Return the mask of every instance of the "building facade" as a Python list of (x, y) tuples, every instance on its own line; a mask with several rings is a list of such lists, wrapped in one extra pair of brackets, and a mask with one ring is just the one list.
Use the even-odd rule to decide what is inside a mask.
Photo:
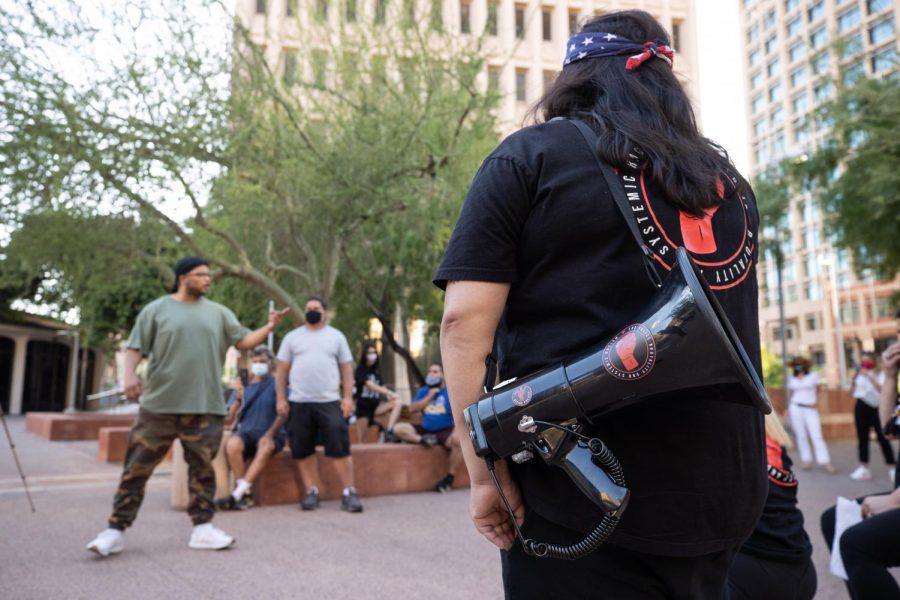
[[(741, 26), (744, 43), (744, 69), (749, 97), (748, 124), (752, 175), (789, 156), (803, 161), (829, 133), (827, 125), (816, 121), (812, 112), (835, 94), (834, 82), (839, 75), (848, 84), (858, 77), (884, 77), (897, 71), (898, 43), (896, 24), (900, 16), (900, 3), (893, 0), (741, 0)], [(786, 324), (784, 333), (780, 329), (777, 276), (771, 256), (760, 264), (760, 321), (763, 344), (778, 355), (783, 333), (789, 355), (807, 355), (820, 370), (831, 386), (846, 385), (861, 351), (880, 351), (897, 337), (891, 296), (900, 291), (900, 276), (889, 282), (855, 274), (847, 250), (833, 247), (823, 226), (823, 216), (813, 195), (805, 191), (791, 200), (787, 216), (783, 281)]]
[(335, 28), (350, 20), (357, 26), (395, 26), (409, 14), (428, 27), (439, 21), (437, 27), (444, 35), (482, 37), (488, 65), (482, 82), (498, 89), (502, 98), (497, 112), (498, 134), (503, 136), (523, 126), (528, 109), (550, 85), (561, 67), (566, 41), (577, 25), (592, 16), (623, 9), (642, 9), (654, 15), (671, 34), (676, 51), (675, 70), (696, 105), (697, 95), (696, 21), (694, 0), (531, 0), (520, 2), (513, 0), (239, 0), (236, 4), (236, 16), (250, 29), (253, 42), (265, 49), (267, 62), (283, 68), (291, 61), (284, 59), (319, 30), (308, 25), (316, 15)]

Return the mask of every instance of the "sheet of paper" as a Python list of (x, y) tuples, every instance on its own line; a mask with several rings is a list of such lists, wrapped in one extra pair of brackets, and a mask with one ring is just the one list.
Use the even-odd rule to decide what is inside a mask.
[(848, 578), (840, 552), (840, 539), (844, 531), (850, 527), (854, 526), (862, 520), (860, 504), (855, 500), (848, 499), (843, 497), (838, 497), (836, 505), (835, 522), (835, 531), (831, 555), (830, 568), (831, 573), (841, 578), (846, 581)]

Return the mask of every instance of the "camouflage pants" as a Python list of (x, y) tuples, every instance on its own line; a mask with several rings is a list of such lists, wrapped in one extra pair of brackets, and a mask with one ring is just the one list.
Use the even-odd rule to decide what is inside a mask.
[(136, 423), (129, 435), (127, 452), (122, 477), (114, 499), (113, 512), (109, 520), (109, 527), (123, 530), (132, 524), (143, 500), (145, 485), (156, 466), (162, 461), (175, 439), (180, 439), (189, 469), (189, 488), (190, 500), (187, 512), (195, 525), (211, 521), (214, 513), (215, 475), (211, 463), (217, 452), (222, 438), (224, 417), (219, 415), (157, 414), (141, 410)]

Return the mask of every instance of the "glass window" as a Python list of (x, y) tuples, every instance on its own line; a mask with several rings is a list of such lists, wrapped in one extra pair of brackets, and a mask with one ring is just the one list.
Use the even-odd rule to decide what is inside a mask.
[(797, 35), (801, 30), (803, 24), (801, 17), (797, 17), (788, 22), (786, 28), (787, 36), (790, 37)]
[(328, 0), (316, 0), (316, 7), (315, 16), (319, 19), (323, 21), (327, 20), (329, 7), (328, 4)]
[(781, 100), (783, 96), (783, 92), (782, 87), (780, 83), (776, 83), (771, 87), (769, 89), (769, 98), (770, 102), (775, 102)]
[(266, 0), (256, 0), (256, 13), (259, 14), (265, 14), (267, 9), (267, 4)]
[(843, 74), (843, 83), (847, 86), (851, 86), (865, 76), (865, 68), (863, 62), (857, 62), (846, 69)]
[(754, 97), (751, 103), (752, 112), (757, 113), (762, 110), (764, 105), (764, 100), (762, 95)]
[(867, 9), (869, 14), (872, 14), (890, 7), (892, 3), (892, 0), (867, 0)]
[(812, 68), (816, 74), (822, 74), (828, 70), (830, 63), (830, 57), (827, 51), (823, 51), (812, 60)]
[(517, 70), (515, 75), (516, 93), (516, 100), (520, 102), (526, 102), (527, 98), (526, 91), (526, 71), (522, 70)]
[(897, 67), (898, 61), (898, 55), (895, 47), (891, 46), (873, 55), (871, 60), (873, 73), (877, 73)]
[(863, 47), (862, 34), (858, 33), (847, 38), (844, 44), (842, 55), (845, 57), (849, 57), (862, 51)]
[(809, 126), (805, 120), (801, 119), (801, 120), (794, 121), (793, 125), (794, 133), (794, 137), (795, 141), (799, 144), (803, 144), (809, 140)]
[(387, 0), (375, 0), (375, 12), (374, 19), (375, 23), (380, 25), (385, 23), (386, 18), (387, 6)]
[(813, 48), (819, 48), (827, 44), (828, 40), (828, 33), (826, 27), (822, 26), (814, 31), (810, 35), (810, 46)]
[(792, 45), (789, 50), (789, 60), (791, 63), (795, 62), (805, 56), (806, 50), (805, 42), (801, 41)]
[(487, 17), (486, 28), (490, 36), (496, 36), (498, 33), (498, 22), (497, 18), (498, 12), (498, 2), (492, 1), (487, 4)]
[(774, 26), (775, 22), (776, 15), (774, 10), (770, 10), (764, 17), (764, 29), (768, 29)]
[(860, 23), (861, 15), (858, 6), (844, 12), (837, 17), (838, 31), (841, 33), (847, 32)]
[(767, 67), (767, 72), (769, 77), (777, 76), (780, 72), (780, 60), (777, 58), (771, 61), (770, 61)]
[(579, 19), (578, 16), (578, 12), (574, 10), (570, 10), (568, 15), (569, 31), (570, 36), (578, 31), (578, 23)]
[(820, 1), (813, 5), (808, 8), (807, 13), (808, 21), (811, 23), (823, 17), (825, 13), (824, 0), (820, 0)]
[(766, 163), (768, 158), (766, 146), (765, 142), (761, 142), (756, 145), (755, 151), (755, 158), (757, 163), (761, 165)]
[(751, 77), (750, 85), (751, 83), (751, 89), (755, 89), (761, 86), (762, 82), (762, 72), (755, 72)]
[(347, 22), (356, 22), (357, 18), (357, 0), (345, 0), (345, 18)]
[(516, 5), (515, 10), (515, 34), (518, 39), (523, 39), (525, 32), (525, 7), (521, 5)]
[(895, 31), (895, 25), (894, 18), (890, 17), (870, 27), (869, 32), (869, 40), (872, 45), (876, 45), (887, 39), (893, 35)]
[(773, 127), (777, 126), (784, 122), (784, 111), (782, 107), (778, 106), (772, 111), (771, 116), (771, 123)]
[[(434, 31), (443, 31), (443, 17), (442, 13), (443, 9), (441, 0), (431, 0), (431, 5), (429, 15), (429, 26)], [(352, 0), (355, 5), (356, 0)]]
[(785, 13), (789, 13), (794, 10), (799, 6), (799, 0), (785, 0)]
[(821, 102), (829, 98), (833, 95), (833, 85), (831, 81), (824, 81), (815, 85), (814, 90), (814, 95), (817, 101)]
[(296, 6), (297, 0), (287, 0), (286, 5), (286, 16), (289, 17), (295, 16), (296, 12)]
[(471, 33), (471, 7), (468, 0), (463, 0), (459, 3), (460, 17), (460, 32), (466, 34)]
[(542, 9), (542, 39), (545, 41), (552, 41), (552, 10), (548, 9)]
[(499, 93), (500, 83), (500, 78), (501, 72), (499, 68), (495, 67), (488, 67), (488, 88), (490, 92), (495, 93)]
[(286, 51), (282, 53), (283, 73), (283, 81), (286, 86), (291, 86), (297, 83), (297, 53), (294, 51)]
[(807, 79), (807, 72), (805, 66), (802, 66), (792, 72), (790, 78), (792, 87), (797, 87), (805, 83)]
[(553, 71), (543, 71), (543, 90), (545, 94), (550, 90), (557, 75), (557, 72)]
[(765, 133), (766, 129), (766, 123), (765, 119), (760, 119), (755, 121), (753, 127), (755, 136), (758, 138), (762, 137)]
[(777, 37), (773, 35), (767, 39), (765, 46), (767, 55), (777, 50)]
[(751, 66), (756, 66), (760, 62), (761, 54), (759, 48), (752, 50), (749, 56), (749, 61)]
[(804, 92), (793, 98), (792, 103), (793, 109), (795, 113), (803, 113), (807, 110), (808, 106), (808, 95)]
[(757, 42), (759, 38), (759, 30), (757, 24), (753, 24), (749, 29), (747, 33), (748, 44), (751, 45)]

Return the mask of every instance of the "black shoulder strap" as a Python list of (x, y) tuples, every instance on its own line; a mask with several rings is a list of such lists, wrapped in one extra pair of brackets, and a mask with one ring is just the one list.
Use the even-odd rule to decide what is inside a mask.
[(598, 139), (593, 130), (583, 121), (573, 119), (568, 121), (576, 127), (588, 146), (598, 165), (618, 208), (643, 255), (645, 268), (652, 284), (658, 288), (662, 286), (662, 280), (655, 266), (655, 262), (652, 251), (646, 246), (640, 234), (632, 212), (629, 207), (621, 182), (612, 167), (600, 159), (597, 153)]

